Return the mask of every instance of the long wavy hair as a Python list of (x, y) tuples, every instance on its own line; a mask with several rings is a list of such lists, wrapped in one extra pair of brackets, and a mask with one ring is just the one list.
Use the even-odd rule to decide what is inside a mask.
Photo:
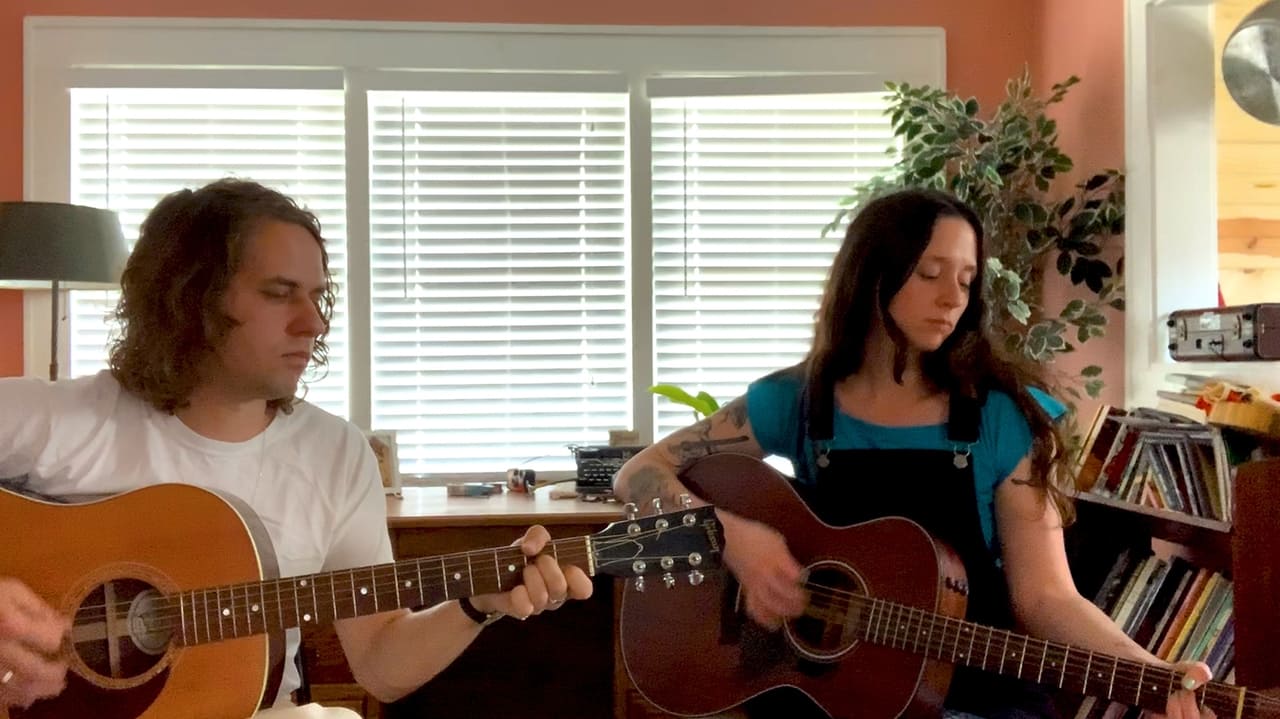
[[(121, 329), (111, 342), (109, 364), (112, 373), (122, 386), (159, 410), (170, 414), (187, 405), (199, 378), (199, 366), (218, 347), (237, 322), (223, 311), (223, 297), (243, 257), (246, 240), (262, 221), (275, 220), (295, 224), (309, 230), (320, 248), (326, 284), (319, 306), (324, 330), (315, 340), (311, 358), (312, 368), (326, 367), (329, 353), (325, 341), (337, 296), (318, 219), (286, 195), (251, 181), (226, 177), (195, 190), (184, 189), (165, 196), (146, 217), (123, 274), (121, 295), (114, 313)], [(298, 397), (270, 398), (268, 406), (289, 413)]]
[(992, 389), (1009, 394), (1029, 423), (1033, 437), (1030, 484), (1041, 490), (1054, 504), (1065, 524), (1075, 519), (1062, 432), (1026, 388), (1043, 385), (1042, 379), (1032, 366), (1011, 360), (997, 350), (987, 333), (987, 309), (983, 294), (985, 256), (982, 225), (975, 212), (956, 197), (936, 190), (910, 189), (886, 194), (867, 203), (851, 221), (844, 240), (832, 264), (816, 319), (814, 343), (802, 365), (811, 398), (832, 392), (835, 384), (860, 370), (873, 324), (881, 322), (894, 345), (894, 378), (901, 383), (908, 356), (908, 340), (887, 311), (892, 300), (907, 281), (932, 238), (933, 227), (940, 218), (955, 217), (968, 223), (977, 237), (977, 264), (966, 307), (953, 332), (938, 349), (921, 356), (922, 374), (939, 392), (979, 399)]

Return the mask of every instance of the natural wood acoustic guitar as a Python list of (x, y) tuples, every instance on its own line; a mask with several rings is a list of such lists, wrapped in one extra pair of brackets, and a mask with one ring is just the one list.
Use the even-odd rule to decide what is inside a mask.
[[(57, 504), (0, 491), (0, 577), (16, 577), (74, 622), (67, 650), (70, 666), (66, 691), (27, 709), (0, 710), (0, 719), (243, 719), (276, 697), (282, 670), (284, 629), (405, 608), (421, 608), (460, 597), (513, 589), (521, 580), (526, 558), (518, 547), (508, 546), (277, 580), (271, 542), (253, 512), (235, 500), (189, 485), (162, 484), (86, 504)], [(681, 574), (695, 583), (718, 565), (721, 552), (720, 528), (710, 507), (699, 507), (618, 521), (591, 535), (553, 540), (544, 551), (593, 575), (661, 576), (661, 583), (674, 583)]]

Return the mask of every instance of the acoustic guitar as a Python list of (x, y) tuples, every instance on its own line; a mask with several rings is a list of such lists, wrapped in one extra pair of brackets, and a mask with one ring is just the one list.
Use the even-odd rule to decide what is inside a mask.
[[(254, 513), (237, 500), (187, 485), (163, 484), (84, 504), (52, 504), (0, 490), (0, 576), (19, 578), (56, 609), (72, 618), (67, 689), (57, 697), (0, 715), (8, 719), (173, 719), (242, 719), (276, 697), (283, 668), (283, 630), (403, 608), (421, 608), (459, 597), (510, 590), (520, 583), (527, 557), (511, 546), (279, 579), (269, 538)], [(594, 575), (660, 575), (663, 583), (676, 583), (679, 572), (695, 583), (719, 563), (722, 545), (719, 525), (709, 507), (689, 508), (614, 522), (595, 534), (551, 541), (543, 552)]]
[[(727, 571), (711, 574), (697, 592), (682, 586), (660, 593), (624, 590), (619, 629), (625, 666), (639, 692), (659, 708), (682, 716), (722, 712), (772, 688), (797, 687), (834, 718), (883, 719), (901, 716), (939, 716), (954, 665), (965, 665), (1073, 692), (1161, 711), (1183, 677), (1174, 671), (965, 621), (967, 578), (959, 558), (914, 522), (901, 518), (879, 519), (839, 529), (816, 518), (782, 476), (761, 461), (744, 455), (716, 454), (697, 462), (681, 476), (686, 486), (712, 504), (776, 528), (786, 539), (790, 550), (807, 569), (806, 588), (809, 598), (805, 613), (771, 633), (745, 619), (740, 591)], [(1240, 687), (1212, 682), (1197, 690), (1201, 700), (1221, 717), (1280, 719), (1280, 701)]]

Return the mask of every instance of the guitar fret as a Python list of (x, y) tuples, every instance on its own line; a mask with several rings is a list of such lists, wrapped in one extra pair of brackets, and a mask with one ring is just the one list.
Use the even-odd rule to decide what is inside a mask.
[(217, 612), (219, 628), (219, 638), (225, 638), (225, 631), (223, 625), (222, 617), (224, 617), (221, 596), (221, 588), (215, 588), (215, 608)]
[(184, 646), (188, 645), (186, 622), (186, 612), (183, 595), (181, 593), (178, 595), (180, 614), (180, 618), (182, 629), (182, 642)]
[(498, 551), (495, 550), (493, 553), (495, 576), (498, 591), (501, 591), (503, 587), (501, 570)]
[(279, 620), (279, 627), (282, 631), (286, 626), (283, 612), (284, 602), (282, 594), (282, 583), (278, 578), (275, 582), (276, 604), (278, 610)]
[(396, 605), (397, 608), (404, 606), (400, 600), (400, 582), (398, 578), (398, 570), (397, 565), (393, 563), (392, 566)]
[(1023, 669), (1028, 647), (1029, 637), (1023, 636), (1024, 643), (1022, 652), (1019, 661), (1017, 676), (1020, 680), (1023, 676)]
[(1145, 676), (1146, 666), (1145, 661), (1138, 664), (1140, 668), (1139, 674), (1135, 688), (1135, 697), (1133, 703), (1136, 705), (1141, 703), (1142, 687)]
[(376, 573), (377, 569), (374, 569), (369, 571), (370, 583), (370, 590), (373, 597), (374, 609), (374, 613), (378, 613), (380, 611), (379, 604), (379, 594)]
[(300, 602), (298, 594), (298, 582), (303, 580), (298, 580), (291, 583), (293, 597), (295, 608), (295, 615), (294, 626), (300, 626), (302, 622), (302, 611), (300, 606)]
[(986, 635), (986, 644), (984, 650), (981, 667), (985, 670), (987, 669), (987, 659), (989, 655), (992, 631), (989, 629), (985, 629), (984, 632)]
[(443, 558), (439, 559), (442, 578), (442, 584), (446, 601), (450, 598), (447, 574), (445, 568)]
[[(938, 623), (938, 615), (930, 613), (929, 616), (929, 632), (924, 634), (925, 642), (933, 642), (933, 632), (937, 631)], [(938, 642), (938, 659), (942, 659), (942, 642)], [(946, 641), (945, 636), (942, 641)]]
[(1093, 657), (1093, 652), (1089, 650), (1084, 673), (1084, 682), (1080, 692), (1087, 693), (1087, 688)]
[(246, 635), (250, 635), (254, 634), (253, 623), (253, 617), (254, 605), (249, 595), (251, 587), (247, 585), (244, 587), (245, 591), (245, 606), (247, 625)]
[(1065, 646), (1062, 662), (1060, 679), (1058, 684), (1058, 688), (1061, 689), (1064, 684), (1067, 665), (1069, 657), (1070, 646)]
[(421, 560), (414, 560), (414, 563), (417, 577), (419, 598), (420, 597), (419, 606), (424, 606), (426, 603), (424, 592), (422, 573)]
[(331, 606), (334, 621), (336, 621), (340, 618), (339, 613), (339, 607), (336, 595), (336, 590), (337, 576), (334, 574), (330, 574), (330, 592), (332, 607)]
[(467, 565), (467, 578), (471, 597), (476, 595), (473, 578), (473, 572), (471, 562), (471, 554), (466, 552), (465, 556)]
[(360, 616), (357, 600), (357, 596), (354, 578), (354, 572), (347, 572), (349, 582), (352, 607), (352, 617)]
[(212, 637), (211, 626), (209, 620), (207, 597), (207, 590), (201, 590), (202, 599), (203, 613), (206, 626), (206, 641), (211, 641)]
[(262, 629), (264, 633), (269, 631), (266, 616), (267, 604), (265, 598), (265, 582), (258, 584), (259, 594), (259, 600), (260, 614), (262, 625)]
[(1004, 665), (1009, 653), (1008, 648), (1010, 633), (1005, 631), (1004, 645), (1000, 653), (1000, 662), (997, 668), (997, 673), (1002, 674), (1004, 673)]
[(1040, 664), (1037, 676), (1037, 683), (1042, 683), (1045, 661), (1048, 655), (1049, 643), (1044, 641), (1044, 647), (1041, 652)]
[(1113, 660), (1111, 674), (1106, 695), (1108, 699), (1111, 699), (1113, 695), (1114, 686), (1116, 671), (1118, 667), (1118, 660)]

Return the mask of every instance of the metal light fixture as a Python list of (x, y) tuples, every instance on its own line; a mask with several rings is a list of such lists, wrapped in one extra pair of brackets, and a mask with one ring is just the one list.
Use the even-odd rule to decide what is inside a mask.
[(0, 288), (21, 289), (50, 289), (52, 310), (50, 381), (58, 378), (59, 292), (65, 289), (109, 289), (117, 286), (129, 252), (117, 215), (110, 211), (86, 206), (47, 202), (0, 202)]

